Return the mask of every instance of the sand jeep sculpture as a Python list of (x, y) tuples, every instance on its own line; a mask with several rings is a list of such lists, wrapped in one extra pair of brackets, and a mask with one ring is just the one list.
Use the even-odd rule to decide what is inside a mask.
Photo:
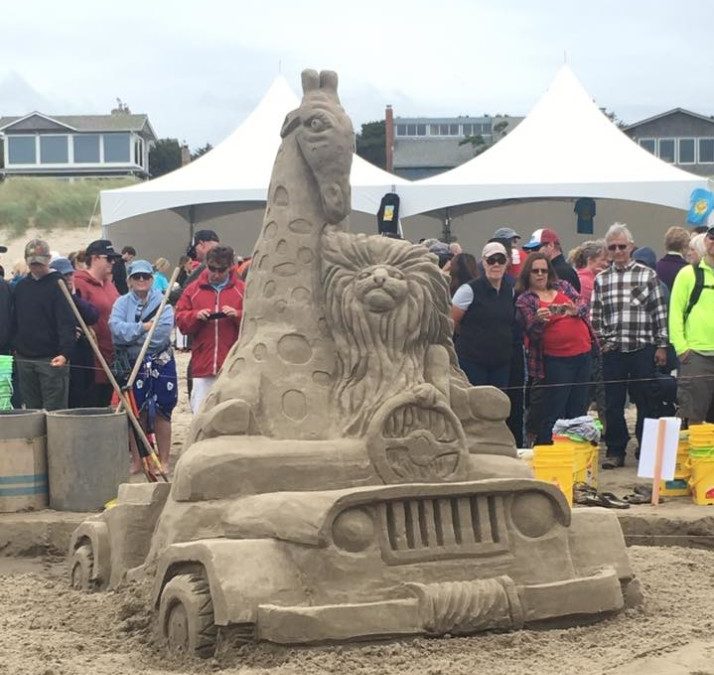
[(351, 201), (349, 177), (355, 134), (338, 98), (336, 73), (307, 71), (301, 76), (304, 94), (300, 107), (287, 116), (269, 190), (266, 213), (248, 280), (242, 331), (189, 434), (171, 484), (122, 484), (117, 506), (82, 523), (71, 541), (71, 582), (76, 589), (113, 589), (129, 576), (151, 578), (157, 627), (172, 649), (212, 655), (221, 626), (243, 639), (295, 643), (421, 634), (459, 634), (602, 617), (623, 607), (633, 580), (619, 523), (612, 513), (596, 509), (571, 512), (562, 494), (552, 485), (534, 480), (516, 457), (513, 440), (504, 422), (510, 407), (506, 396), (491, 387), (471, 387), (458, 366), (452, 342), (447, 281), (426, 248), (387, 238), (343, 232)]

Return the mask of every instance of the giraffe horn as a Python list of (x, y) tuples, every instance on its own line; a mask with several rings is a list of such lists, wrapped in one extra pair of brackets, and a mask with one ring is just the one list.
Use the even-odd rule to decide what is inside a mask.
[(320, 82), (319, 77), (317, 71), (311, 69), (307, 69), (302, 71), (301, 77), (302, 83), (303, 92), (306, 93), (318, 89)]
[(320, 88), (327, 89), (336, 94), (337, 90), (338, 82), (338, 74), (334, 71), (328, 70), (324, 70), (320, 72), (319, 79)]

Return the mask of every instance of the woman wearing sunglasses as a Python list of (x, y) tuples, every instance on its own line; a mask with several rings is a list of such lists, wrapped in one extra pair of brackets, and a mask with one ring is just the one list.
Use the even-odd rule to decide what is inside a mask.
[(528, 343), (528, 373), (530, 379), (541, 391), (533, 390), (530, 418), (537, 422), (528, 428), (534, 432), (536, 445), (552, 443), (552, 427), (558, 418), (571, 419), (586, 414), (590, 399), (589, 390), (591, 367), (591, 352), (596, 341), (588, 317), (589, 305), (568, 282), (559, 280), (548, 257), (541, 253), (534, 253), (527, 258), (517, 282), (516, 291), (519, 295), (516, 302), (517, 316), (525, 332)]
[[(148, 349), (132, 389), (142, 424), (149, 433), (155, 434), (159, 458), (164, 468), (168, 468), (169, 454), (171, 446), (171, 416), (178, 399), (176, 364), (171, 346), (171, 335), (174, 323), (174, 310), (169, 304), (165, 306), (160, 317), (156, 315), (164, 294), (152, 287), (154, 277), (152, 264), (145, 260), (133, 260), (127, 271), (129, 292), (116, 300), (112, 308), (109, 325), (116, 354), (114, 368), (128, 375), (139, 355), (147, 334), (153, 323), (157, 323)], [(132, 434), (130, 436), (132, 455), (132, 473), (138, 473), (142, 468)]]
[(455, 346), (460, 366), (473, 386), (490, 385), (503, 389), (508, 386), (512, 347), (512, 336), (515, 319), (513, 286), (511, 282), (504, 278), (508, 260), (505, 246), (496, 242), (488, 242), (482, 252), (484, 274), (460, 286), (453, 296), (451, 313), (455, 329)]

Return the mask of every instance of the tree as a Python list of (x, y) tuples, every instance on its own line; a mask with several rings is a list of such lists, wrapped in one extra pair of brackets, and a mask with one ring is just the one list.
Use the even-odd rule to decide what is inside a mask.
[(385, 120), (364, 123), (361, 127), (361, 133), (356, 135), (356, 152), (359, 156), (382, 169), (386, 169), (386, 143)]
[(173, 138), (158, 139), (149, 154), (149, 169), (151, 177), (154, 178), (173, 171), (181, 166), (181, 149), (178, 140)]
[(603, 114), (620, 129), (624, 129), (627, 125), (627, 123), (620, 119), (614, 111), (609, 111), (604, 107), (599, 108)]
[(125, 114), (132, 114), (128, 104), (124, 103), (121, 99), (116, 97), (117, 107), (112, 109), (111, 112), (112, 115)]
[(507, 120), (502, 120), (493, 125), (491, 139), (487, 142), (481, 134), (467, 136), (458, 143), (461, 145), (471, 144), (474, 151), (474, 156), (478, 156), (490, 148), (507, 135), (506, 129), (509, 123)]
[(200, 157), (208, 152), (214, 148), (209, 142), (204, 146), (200, 147), (191, 153), (191, 159), (192, 161)]

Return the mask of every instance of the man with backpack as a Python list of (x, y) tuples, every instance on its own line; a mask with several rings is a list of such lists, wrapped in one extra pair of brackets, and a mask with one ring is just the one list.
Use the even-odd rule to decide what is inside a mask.
[(706, 254), (697, 265), (689, 265), (681, 269), (675, 278), (670, 303), (669, 326), (670, 338), (680, 361), (678, 388), (681, 417), (688, 419), (689, 424), (704, 422), (714, 396), (714, 227), (709, 227), (704, 241)]

